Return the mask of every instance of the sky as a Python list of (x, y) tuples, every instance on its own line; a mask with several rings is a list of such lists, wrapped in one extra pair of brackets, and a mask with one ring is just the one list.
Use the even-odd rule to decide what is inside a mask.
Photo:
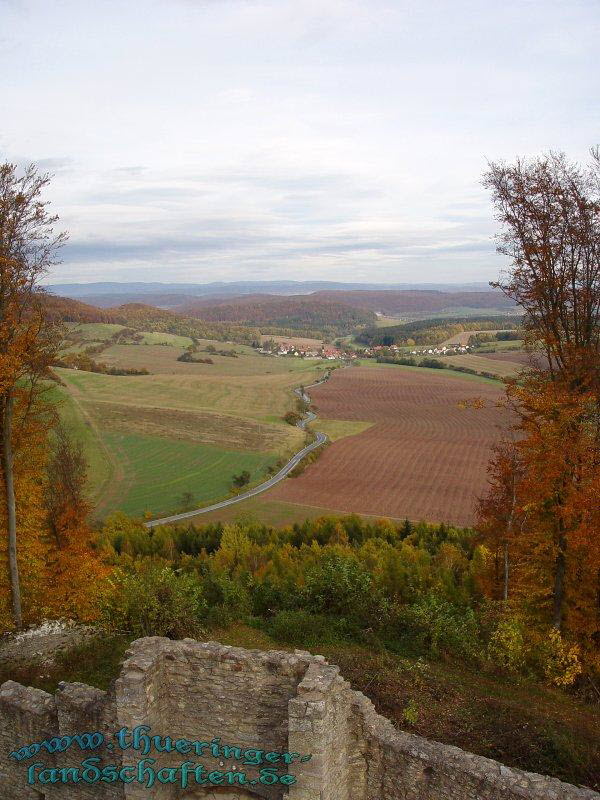
[(70, 238), (47, 282), (130, 281), (194, 282), (280, 279), (402, 283), (487, 281), (496, 278), (504, 263), (495, 252), (493, 208), (480, 180), (489, 160), (534, 156), (553, 148), (585, 162), (590, 147), (600, 141), (599, 68), (600, 0), (494, 2), (354, 0), (100, 0), (0, 0), (0, 161), (35, 164), (54, 175), (46, 196)]

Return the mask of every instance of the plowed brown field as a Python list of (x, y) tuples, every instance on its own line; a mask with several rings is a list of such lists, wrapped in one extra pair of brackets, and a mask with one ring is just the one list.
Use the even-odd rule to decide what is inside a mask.
[[(311, 390), (314, 405), (321, 418), (371, 421), (377, 423), (361, 434), (344, 438), (330, 445), (316, 462), (308, 466), (300, 476), (287, 479), (270, 493), (271, 498), (343, 511), (468, 525), (474, 522), (474, 501), (485, 491), (490, 448), (510, 423), (507, 413), (494, 405), (503, 395), (502, 387), (422, 370), (398, 368), (353, 368), (335, 371), (328, 383)], [(485, 401), (485, 408), (459, 408), (459, 402), (478, 396)]]

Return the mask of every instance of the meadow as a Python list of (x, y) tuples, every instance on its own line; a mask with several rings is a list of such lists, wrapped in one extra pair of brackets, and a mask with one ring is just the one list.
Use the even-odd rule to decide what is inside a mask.
[[(162, 333), (144, 333), (137, 344), (111, 344), (109, 340), (121, 326), (94, 324), (73, 326), (71, 343), (79, 341), (79, 346), (104, 343), (106, 347), (94, 358), (110, 367), (148, 369), (149, 375), (119, 376), (61, 368), (55, 370), (63, 385), (53, 389), (60, 402), (60, 413), (67, 427), (82, 444), (89, 464), (89, 489), (96, 519), (118, 509), (134, 516), (167, 514), (211, 503), (230, 494), (233, 475), (248, 470), (251, 485), (261, 482), (275, 465), (303, 446), (305, 433), (283, 421), (284, 414), (295, 407), (294, 387), (311, 383), (325, 372), (321, 361), (263, 356), (243, 345), (205, 340), (198, 341), (198, 356), (209, 357), (213, 363), (186, 363), (177, 360), (191, 340)], [(207, 347), (234, 355), (204, 352)]]

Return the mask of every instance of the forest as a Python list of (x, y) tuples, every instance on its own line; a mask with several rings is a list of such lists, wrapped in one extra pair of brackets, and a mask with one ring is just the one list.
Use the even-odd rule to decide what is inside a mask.
[(305, 332), (319, 332), (326, 337), (348, 334), (358, 326), (373, 323), (376, 318), (373, 312), (356, 308), (333, 300), (317, 298), (311, 295), (304, 295), (285, 297), (260, 295), (243, 297), (224, 301), (207, 300), (194, 302), (181, 309), (183, 313), (206, 321), (235, 323), (260, 327), (263, 333), (276, 334), (278, 329), (286, 329)]
[(355, 338), (358, 343), (371, 347), (378, 346), (404, 345), (405, 346), (439, 344), (459, 333), (466, 331), (496, 330), (500, 328), (514, 329), (518, 327), (519, 319), (516, 315), (511, 317), (494, 316), (454, 317), (435, 319), (419, 320), (383, 328), (371, 327), (358, 331)]

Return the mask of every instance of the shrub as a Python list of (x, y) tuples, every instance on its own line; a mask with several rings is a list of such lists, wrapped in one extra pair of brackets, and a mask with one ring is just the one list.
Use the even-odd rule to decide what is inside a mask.
[(580, 660), (580, 650), (578, 646), (570, 644), (562, 638), (560, 632), (551, 628), (548, 633), (539, 643), (535, 649), (534, 654), (540, 670), (547, 681), (552, 684), (561, 687), (571, 686), (582, 672), (582, 666)]
[(372, 578), (365, 568), (352, 557), (331, 554), (326, 556), (306, 573), (305, 595), (306, 603), (309, 610), (314, 613), (331, 614), (353, 618), (363, 618), (373, 606)]
[(432, 358), (427, 358), (422, 359), (419, 365), (421, 367), (440, 369), (446, 369), (447, 365), (443, 362), (438, 359)]
[(434, 594), (430, 594), (420, 599), (414, 604), (401, 610), (399, 614), (399, 623), (416, 637), (419, 644), (435, 656), (446, 654), (477, 660), (481, 657), (480, 632), (476, 614), (471, 607), (459, 607)]
[(416, 725), (418, 721), (419, 717), (419, 709), (417, 704), (414, 699), (410, 699), (405, 707), (402, 712), (402, 716), (404, 721), (408, 724), (412, 726)]
[(103, 609), (103, 623), (109, 631), (122, 633), (126, 632), (138, 636), (164, 636), (175, 639), (201, 636), (203, 632), (201, 624), (206, 612), (206, 604), (202, 595), (202, 589), (196, 577), (186, 574), (179, 575), (166, 566), (145, 560), (136, 563), (132, 571), (117, 570), (110, 579), (110, 590)]
[(232, 479), (233, 485), (237, 488), (241, 488), (250, 483), (251, 475), (248, 470), (244, 470), (238, 475), (234, 475)]
[(270, 636), (277, 641), (303, 648), (312, 648), (345, 640), (359, 637), (359, 630), (343, 618), (331, 617), (320, 614), (314, 614), (304, 610), (285, 610), (278, 613), (265, 625), (266, 629)]
[(513, 673), (519, 673), (523, 671), (526, 663), (527, 651), (525, 631), (522, 621), (514, 618), (508, 618), (500, 621), (490, 637), (488, 648), (488, 657), (493, 664), (502, 670)]
[(237, 621), (244, 620), (249, 616), (252, 606), (249, 591), (241, 580), (230, 577), (225, 571), (216, 571), (205, 578), (205, 594), (209, 607), (207, 615), (207, 624), (212, 627), (225, 626)]

